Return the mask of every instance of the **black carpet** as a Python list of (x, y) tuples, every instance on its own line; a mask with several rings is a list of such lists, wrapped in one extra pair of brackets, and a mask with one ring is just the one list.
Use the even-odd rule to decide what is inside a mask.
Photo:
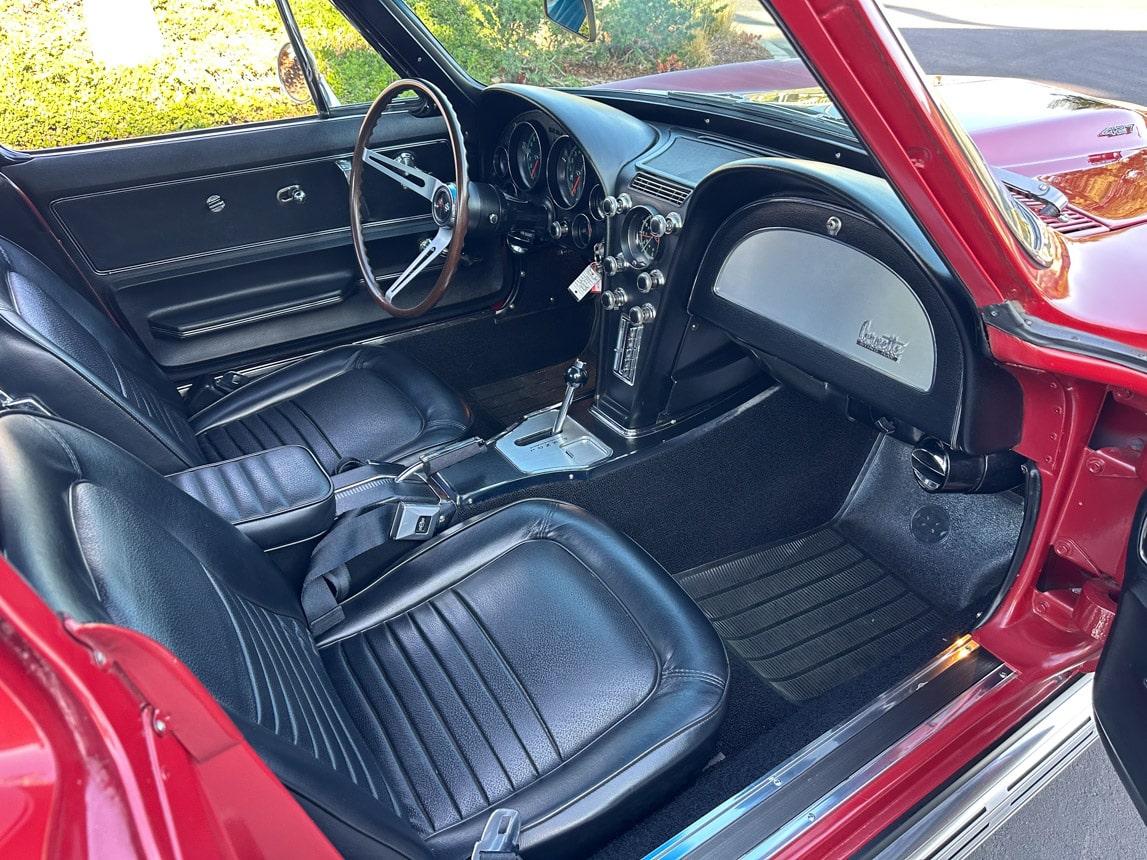
[(924, 599), (910, 591), (860, 547), (829, 526), (798, 537), (679, 574), (674, 578), (697, 602), (730, 648), (787, 701), (798, 703), (812, 699), (884, 661), (941, 623), (941, 618)]
[(581, 506), (632, 537), (671, 572), (679, 572), (820, 526), (835, 515), (872, 447), (874, 431), (842, 419), (800, 395), (781, 389), (730, 421), (685, 444), (666, 444), (664, 451), (588, 481), (566, 481), (543, 484), (460, 509), (461, 519), (523, 498), (540, 497), (568, 501)]
[(766, 774), (816, 738), (852, 716), (879, 695), (918, 669), (968, 629), (972, 616), (965, 614), (946, 618), (944, 629), (929, 632), (894, 656), (823, 695), (799, 706), (788, 702), (773, 691), (734, 654), (730, 654), (731, 674), (729, 708), (717, 742), (721, 760), (703, 772), (691, 785), (643, 819), (636, 822), (592, 855), (590, 860), (638, 860), (728, 798)]

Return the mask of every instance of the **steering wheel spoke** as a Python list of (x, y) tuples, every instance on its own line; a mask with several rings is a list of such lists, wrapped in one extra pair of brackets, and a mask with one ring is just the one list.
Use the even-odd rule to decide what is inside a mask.
[(432, 198), (435, 189), (438, 184), (438, 180), (430, 174), (385, 155), (370, 148), (364, 148), (363, 153), (363, 162), (396, 182), (405, 188), (418, 194), (428, 200)]
[(435, 259), (449, 246), (454, 232), (451, 228), (443, 226), (439, 228), (435, 236), (424, 245), (420, 252), (401, 274), (393, 281), (385, 293), (385, 297), (391, 301)]
[[(351, 236), (359, 269), (373, 298), (391, 316), (407, 318), (424, 314), (439, 302), (459, 264), (468, 225), (469, 178), (463, 134), (456, 113), (442, 92), (426, 81), (405, 78), (386, 87), (368, 109), (357, 137), (349, 175)], [(368, 165), (403, 187), (417, 194), (429, 203), (430, 214), (438, 228), (434, 237), (420, 249), (413, 261), (390, 284), (378, 283), (370, 262), (365, 237), (362, 205), (364, 178)], [(371, 148), (371, 141), (378, 124), (396, 97), (411, 90), (420, 93), (438, 109), (444, 119), (453, 157), (454, 182), (444, 183), (432, 175)], [(436, 282), (420, 301), (409, 307), (401, 307), (394, 301), (404, 289), (440, 257), (443, 263)]]

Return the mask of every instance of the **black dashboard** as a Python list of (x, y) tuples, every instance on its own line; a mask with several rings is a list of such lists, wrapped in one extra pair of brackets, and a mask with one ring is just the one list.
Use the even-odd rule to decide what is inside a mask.
[(975, 308), (889, 185), (870, 173), (809, 157), (818, 147), (777, 149), (695, 128), (643, 120), (607, 104), (562, 92), (502, 84), (486, 90), (481, 113), (482, 175), (508, 195), (546, 207), (548, 230), (517, 237), (519, 253), (544, 244), (596, 263), (602, 272), (599, 371), (594, 415), (614, 431), (629, 438), (652, 434), (753, 385), (765, 374), (807, 392), (827, 405), (911, 442), (930, 435), (971, 454), (1011, 448), (1018, 440), (1022, 403), (1015, 380), (989, 358)]

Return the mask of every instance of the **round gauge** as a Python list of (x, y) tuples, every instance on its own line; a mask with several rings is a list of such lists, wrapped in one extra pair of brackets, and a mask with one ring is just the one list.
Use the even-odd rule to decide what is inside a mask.
[(601, 185), (596, 185), (590, 190), (588, 201), (588, 206), (591, 217), (597, 220), (604, 220), (605, 216), (603, 207), (605, 196), (604, 191)]
[(654, 233), (651, 224), (657, 213), (646, 207), (635, 207), (628, 214), (623, 238), (626, 248), (626, 255), (636, 268), (645, 268), (655, 260), (659, 250), (661, 236)]
[(518, 125), (511, 134), (509, 151), (511, 158), (511, 168), (513, 177), (520, 187), (526, 190), (532, 190), (537, 184), (543, 172), (544, 158), (542, 139), (536, 127), (530, 123), (526, 122)]
[(594, 226), (588, 215), (584, 213), (579, 213), (573, 220), (570, 227), (570, 234), (574, 245), (581, 250), (586, 250), (591, 246), (594, 240)]
[(510, 174), (510, 157), (508, 149), (503, 146), (498, 146), (494, 152), (493, 166), (495, 178), (501, 180), (508, 178)]
[(587, 171), (585, 153), (568, 137), (563, 137), (557, 141), (551, 152), (549, 167), (550, 190), (556, 204), (563, 209), (571, 209), (579, 203), (586, 191)]

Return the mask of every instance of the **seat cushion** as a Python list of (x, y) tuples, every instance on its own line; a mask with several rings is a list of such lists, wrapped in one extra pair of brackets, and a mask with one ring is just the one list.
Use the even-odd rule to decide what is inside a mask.
[(345, 459), (390, 462), (435, 445), (460, 439), (468, 428), (472, 417), (464, 401), (424, 366), (391, 348), (354, 346), (332, 349), (245, 385), (194, 416), (190, 421), (208, 460), (223, 460), (281, 445), (301, 445), (310, 449), (326, 470), (332, 474)]
[(490, 811), (500, 805), (518, 809), (523, 819), (523, 847), (535, 856), (580, 855), (617, 825), (665, 796), (707, 761), (724, 708), (728, 667), (722, 644), (694, 604), (649, 556), (624, 537), (578, 509), (555, 502), (533, 500), (514, 505), (467, 524), (432, 543), (343, 604), (345, 620), (319, 639), (320, 655), (338, 693), (379, 763), (404, 815), (438, 855), (462, 857), (478, 837)]
[(126, 452), (75, 425), (28, 414), (0, 415), (0, 549), (52, 607), (77, 619), (130, 626), (163, 643), (192, 670), (332, 842), (347, 857), (467, 858), (493, 807), (508, 806), (521, 812), (526, 857), (578, 856), (675, 790), (707, 761), (723, 711), (728, 670), (722, 644), (700, 611), (656, 563), (629, 540), (580, 510), (557, 502), (527, 501), (467, 522), (427, 543), (343, 603), (344, 621), (315, 640), (307, 627), (298, 596), (250, 539)]

